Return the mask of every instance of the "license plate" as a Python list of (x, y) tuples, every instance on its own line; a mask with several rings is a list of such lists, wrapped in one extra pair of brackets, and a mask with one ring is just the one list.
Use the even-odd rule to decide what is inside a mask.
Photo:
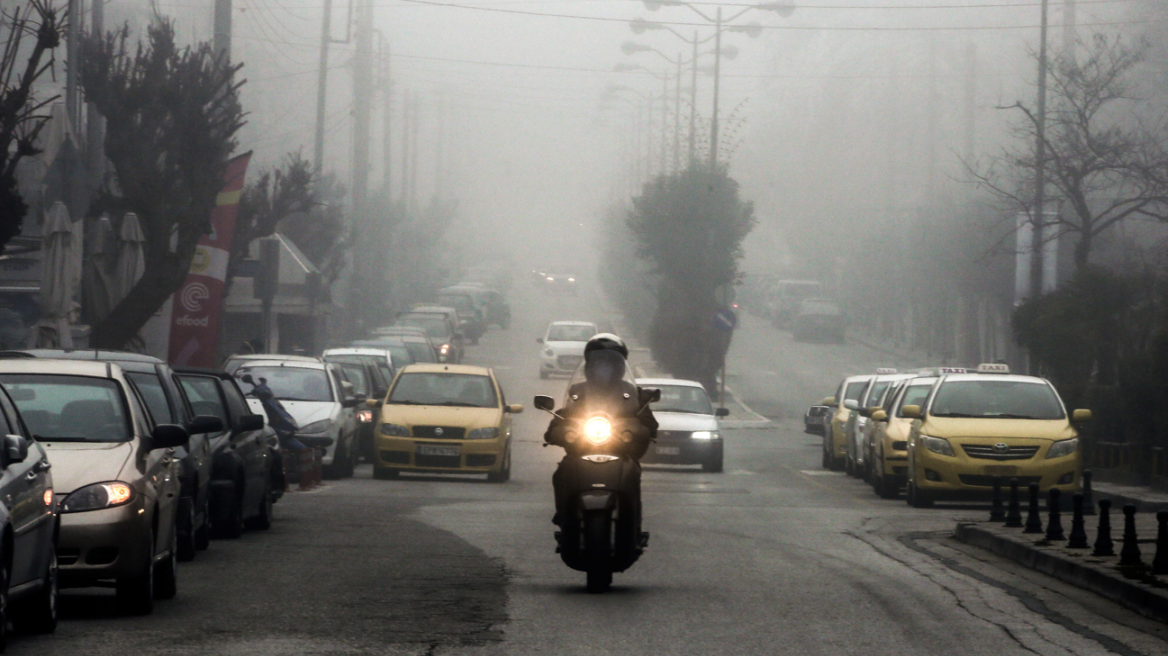
[(459, 456), (459, 447), (448, 445), (424, 445), (418, 445), (417, 453), (420, 455), (437, 456)]
[(680, 455), (680, 447), (656, 447), (656, 453), (660, 455)]
[(985, 468), (985, 474), (991, 476), (1013, 476), (1017, 474), (1018, 468), (1015, 466), (993, 465), (987, 465)]

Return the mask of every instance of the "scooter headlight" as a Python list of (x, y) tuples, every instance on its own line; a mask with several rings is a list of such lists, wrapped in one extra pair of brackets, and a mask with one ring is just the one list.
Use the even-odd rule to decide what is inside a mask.
[(600, 445), (609, 440), (612, 435), (612, 427), (610, 421), (602, 417), (594, 417), (585, 422), (584, 429), (585, 438), (591, 443), (595, 445)]

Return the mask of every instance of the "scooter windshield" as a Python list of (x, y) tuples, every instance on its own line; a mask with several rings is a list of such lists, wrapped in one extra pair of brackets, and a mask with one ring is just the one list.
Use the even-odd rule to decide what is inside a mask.
[(598, 350), (590, 354), (577, 368), (570, 381), (564, 405), (570, 405), (572, 389), (579, 385), (587, 383), (587, 388), (599, 392), (610, 390), (615, 393), (622, 393), (631, 388), (635, 388), (635, 380), (631, 366), (619, 352), (608, 350)]

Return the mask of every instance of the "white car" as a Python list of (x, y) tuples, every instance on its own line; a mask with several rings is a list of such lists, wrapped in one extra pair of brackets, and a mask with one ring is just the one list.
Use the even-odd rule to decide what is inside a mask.
[(543, 347), (541, 351), (541, 362), (539, 374), (541, 379), (546, 379), (555, 374), (573, 374), (583, 360), (585, 345), (590, 338), (598, 333), (596, 325), (590, 322), (576, 321), (557, 321), (550, 324), (544, 336), (535, 340)]
[(354, 409), (366, 400), (359, 395), (353, 395), (352, 384), (344, 380), (338, 365), (321, 361), (283, 360), (277, 355), (268, 360), (250, 360), (243, 363), (233, 374), (248, 397), (248, 402), (254, 413), (264, 414), (262, 403), (251, 394), (255, 384), (266, 384), (299, 426), (295, 439), (306, 446), (325, 449), (322, 459), (325, 475), (330, 478), (340, 478), (352, 475), (358, 453), (357, 440), (359, 421)]
[(641, 378), (636, 380), (637, 387), (661, 389), (661, 399), (650, 406), (659, 425), (656, 443), (651, 446), (640, 462), (649, 463), (690, 465), (699, 464), (705, 472), (717, 473), (723, 471), (723, 440), (718, 419), (729, 414), (726, 408), (715, 408), (702, 385), (695, 381), (663, 378), (657, 379)]

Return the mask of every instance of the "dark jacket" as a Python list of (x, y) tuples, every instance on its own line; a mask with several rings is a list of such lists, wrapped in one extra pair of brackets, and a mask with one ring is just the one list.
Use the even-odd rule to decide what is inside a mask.
[(629, 443), (629, 455), (638, 460), (645, 454), (651, 441), (655, 440), (658, 427), (658, 423), (647, 405), (642, 410), (639, 398), (639, 388), (629, 382), (622, 382), (617, 390), (597, 390), (585, 381), (572, 386), (569, 390), (568, 403), (558, 411), (559, 417), (553, 417), (545, 434), (545, 442), (568, 449), (573, 447), (565, 439), (565, 430), (573, 420), (583, 418), (586, 413), (599, 411), (604, 412), (615, 418), (636, 418), (643, 429), (635, 434), (633, 441)]

